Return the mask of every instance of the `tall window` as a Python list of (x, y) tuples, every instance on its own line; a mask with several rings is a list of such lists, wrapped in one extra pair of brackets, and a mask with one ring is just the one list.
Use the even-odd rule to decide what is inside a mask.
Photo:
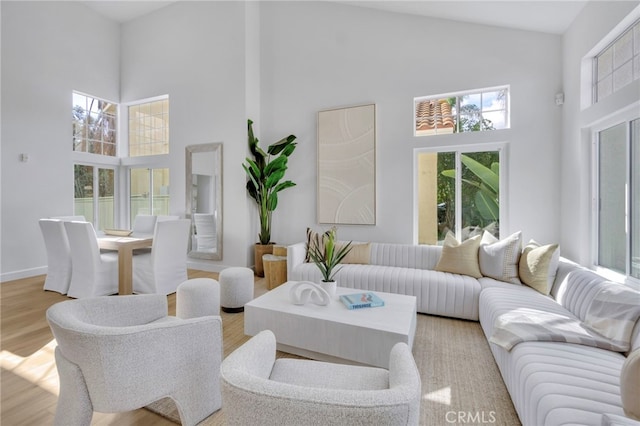
[(633, 24), (609, 45), (595, 56), (593, 63), (594, 74), (593, 83), (593, 91), (594, 103), (608, 96), (624, 87), (635, 80), (640, 79), (640, 19)]
[(454, 93), (435, 96), (419, 97), (414, 99), (415, 136), (424, 136), (465, 132), (483, 131), (509, 128), (509, 87), (498, 87), (488, 89)]
[(73, 92), (72, 124), (73, 126), (73, 150), (107, 156), (117, 156), (117, 104), (104, 100), (82, 94), (77, 92)]
[(130, 219), (132, 224), (136, 215), (141, 214), (150, 215), (165, 215), (169, 214), (169, 168), (163, 168), (153, 169), (147, 168), (132, 168), (130, 171)]
[(169, 169), (157, 167), (158, 163), (157, 156), (161, 156), (169, 153), (169, 98), (165, 96), (128, 106), (128, 125), (129, 157), (155, 156), (154, 160), (141, 159), (135, 162), (135, 166), (131, 166), (129, 176), (130, 202), (130, 224), (137, 214), (169, 215)]
[(640, 118), (632, 118), (596, 132), (596, 156), (597, 160), (596, 177), (597, 208), (596, 213), (597, 236), (596, 265), (640, 280)]
[(87, 221), (92, 222), (96, 228), (100, 230), (114, 228), (115, 218), (115, 202), (114, 198), (115, 178), (115, 170), (111, 168), (101, 168), (96, 166), (76, 164), (74, 166), (74, 215), (84, 215)]
[(442, 151), (421, 150), (416, 152), (418, 224), (418, 244), (436, 244), (442, 242), (448, 231), (454, 232), (460, 241), (482, 233), (486, 230), (499, 238), (500, 220), (500, 187), (501, 147), (493, 146), (485, 151), (450, 150)]
[(128, 106), (129, 140), (129, 156), (132, 157), (152, 155), (169, 154), (169, 98), (162, 99)]

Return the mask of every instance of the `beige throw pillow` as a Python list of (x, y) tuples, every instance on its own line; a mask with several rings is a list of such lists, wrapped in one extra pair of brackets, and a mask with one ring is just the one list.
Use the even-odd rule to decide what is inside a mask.
[(560, 250), (558, 244), (551, 244), (542, 246), (535, 241), (531, 240), (524, 248), (520, 257), (519, 266), (519, 270), (520, 280), (525, 284), (533, 288), (544, 295), (549, 295), (557, 270), (559, 262)]
[[(353, 243), (349, 246), (351, 248), (349, 252), (344, 258), (341, 263), (346, 264), (369, 264), (370, 260), (370, 243)], [(339, 250), (348, 243), (337, 243), (336, 250)]]
[(466, 275), (478, 278), (482, 277), (479, 266), (478, 259), (478, 251), (481, 239), (480, 235), (468, 239), (461, 243), (458, 242), (453, 234), (450, 231), (446, 236), (443, 245), (441, 256), (435, 268), (436, 271), (448, 272)]
[(520, 284), (519, 274), (518, 270), (521, 250), (522, 250), (521, 235), (520, 231), (513, 234), (505, 239), (499, 240), (489, 232), (484, 231), (479, 249), (479, 262), (480, 270), (483, 276), (490, 277), (502, 281), (516, 284)]

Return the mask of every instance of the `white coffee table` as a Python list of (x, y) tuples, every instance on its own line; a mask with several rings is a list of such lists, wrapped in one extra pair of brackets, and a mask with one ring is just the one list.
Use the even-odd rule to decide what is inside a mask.
[[(303, 305), (294, 305), (289, 299), (289, 289), (297, 282), (288, 282), (245, 304), (244, 319), (245, 334), (253, 336), (265, 329), (271, 330), (275, 335), (279, 350), (318, 360), (356, 364), (364, 364), (388, 368), (391, 348), (398, 342), (405, 342), (412, 349), (416, 325), (416, 297), (382, 292), (374, 292), (385, 301), (385, 306), (381, 307), (348, 310), (336, 296), (328, 306), (320, 306), (310, 303)], [(338, 287), (337, 295), (355, 293), (361, 290)]]

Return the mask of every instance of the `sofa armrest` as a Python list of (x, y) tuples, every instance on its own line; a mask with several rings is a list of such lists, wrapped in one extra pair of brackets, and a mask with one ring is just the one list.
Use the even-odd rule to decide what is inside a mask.
[(306, 255), (306, 245), (303, 241), (302, 242), (287, 246), (287, 276), (288, 278), (293, 276), (291, 272), (295, 266), (299, 265), (304, 263)]

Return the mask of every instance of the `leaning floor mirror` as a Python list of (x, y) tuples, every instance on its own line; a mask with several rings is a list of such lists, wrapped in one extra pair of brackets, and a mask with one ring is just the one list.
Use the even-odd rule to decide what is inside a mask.
[(191, 145), (187, 146), (185, 154), (186, 162), (186, 217), (191, 220), (191, 232), (189, 257), (212, 260), (222, 260), (222, 143), (208, 143), (210, 144)]

